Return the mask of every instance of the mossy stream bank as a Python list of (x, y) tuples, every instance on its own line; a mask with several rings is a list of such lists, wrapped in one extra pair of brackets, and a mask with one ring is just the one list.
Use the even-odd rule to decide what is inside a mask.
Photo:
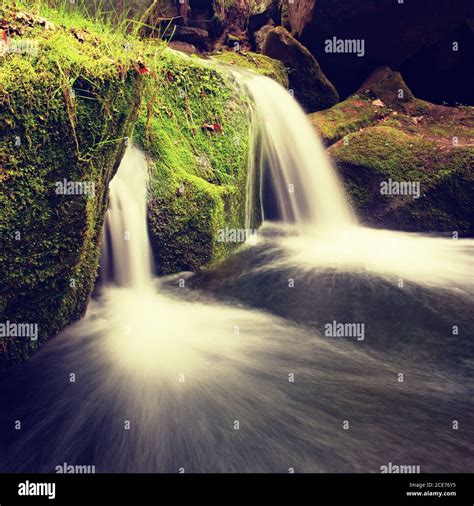
[[(225, 72), (196, 57), (191, 58), (170, 50), (160, 41), (144, 41), (121, 33), (101, 23), (84, 19), (79, 15), (46, 10), (34, 12), (9, 5), (0, 8), (0, 15), (9, 35), (5, 53), (0, 60), (0, 129), (1, 133), (0, 156), (0, 212), (1, 253), (0, 322), (35, 325), (38, 333), (20, 336), (7, 329), (0, 338), (0, 366), (23, 362), (45, 340), (84, 314), (97, 276), (103, 222), (108, 200), (108, 185), (118, 167), (128, 142), (137, 142), (150, 157), (149, 228), (158, 272), (166, 273), (199, 268), (224, 257), (235, 244), (217, 242), (217, 229), (225, 227), (243, 227), (249, 136), (248, 102)], [(265, 59), (265, 72), (271, 59)]]

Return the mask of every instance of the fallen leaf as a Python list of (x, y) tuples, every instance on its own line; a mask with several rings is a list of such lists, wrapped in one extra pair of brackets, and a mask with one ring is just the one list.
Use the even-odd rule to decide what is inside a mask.
[(417, 124), (422, 120), (424, 116), (417, 116), (415, 117), (411, 117), (410, 120), (412, 123)]
[(213, 133), (215, 130), (215, 128), (213, 124), (209, 124), (205, 123), (200, 127), (205, 131), (207, 131)]
[(372, 105), (379, 107), (383, 107), (386, 105), (381, 101), (383, 100), (377, 99), (376, 99), (372, 101)]

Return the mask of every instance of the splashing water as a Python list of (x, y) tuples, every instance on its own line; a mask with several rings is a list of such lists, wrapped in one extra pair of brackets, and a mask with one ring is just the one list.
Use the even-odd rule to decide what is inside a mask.
[[(293, 223), (298, 227), (315, 226), (323, 228), (347, 227), (357, 222), (346, 198), (336, 173), (326, 155), (322, 144), (303, 110), (284, 88), (271, 79), (250, 73), (243, 73), (242, 77), (244, 84), (254, 104), (255, 111), (254, 126), (254, 134), (258, 140), (254, 142), (254, 146), (259, 152), (255, 153), (258, 172), (262, 175), (267, 167), (278, 206), (278, 213), (284, 222)], [(254, 189), (248, 188), (248, 201), (253, 201)], [(262, 185), (263, 178), (259, 177)], [(255, 179), (255, 174), (250, 175)]]
[(129, 146), (126, 151), (121, 164), (109, 187), (109, 208), (106, 215), (104, 237), (102, 248), (102, 271), (105, 282), (113, 281), (116, 285), (143, 288), (150, 284), (152, 277), (152, 256), (148, 238), (146, 216), (146, 206), (148, 171), (148, 167), (145, 155), (137, 147)]
[[(252, 147), (256, 150), (256, 156), (250, 165), (247, 189), (247, 223), (251, 222), (252, 205), (255, 201), (255, 181), (260, 181), (260, 200), (262, 204), (262, 214), (265, 219), (265, 208), (262, 187), (265, 171), (269, 172), (281, 222), (291, 225), (282, 227), (286, 230), (278, 245), (286, 249), (286, 262), (305, 268), (333, 268), (339, 270), (351, 270), (366, 269), (374, 273), (387, 274), (434, 286), (448, 287), (472, 285), (472, 279), (474, 240), (461, 241), (418, 234), (386, 230), (378, 230), (359, 226), (343, 188), (318, 136), (303, 110), (285, 89), (271, 79), (248, 72), (237, 71), (236, 75), (242, 80), (254, 104), (254, 135)], [(282, 260), (274, 266), (282, 266)]]
[[(204, 274), (233, 293), (217, 299), (203, 292), (201, 276), (178, 275), (159, 282), (153, 279), (146, 223), (147, 159), (138, 149), (130, 146), (110, 187), (110, 207), (107, 213), (101, 267), (107, 284), (89, 306), (86, 316), (46, 344), (30, 362), (5, 373), (0, 394), (0, 433), (8, 437), (6, 459), (0, 459), (0, 470), (53, 472), (57, 464), (97, 465), (97, 472), (177, 472), (183, 466), (187, 472), (287, 472), (289, 467), (308, 472), (378, 472), (386, 462), (421, 465), (423, 472), (464, 471), (474, 466), (472, 440), (474, 421), (472, 382), (465, 380), (474, 370), (474, 351), (467, 332), (472, 324), (472, 301), (466, 293), (443, 290), (451, 284), (467, 283), (472, 241), (456, 241), (359, 227), (324, 151), (301, 109), (285, 90), (264, 77), (241, 77), (254, 103), (260, 139), (253, 146), (262, 151), (256, 171), (270, 170), (283, 224), (264, 223), (261, 240), (253, 247), (242, 248), (224, 264)], [(364, 341), (325, 338), (320, 329), (335, 318), (341, 321), (358, 321), (367, 325)], [(397, 288), (392, 275), (407, 277), (417, 284), (402, 291)], [(448, 422), (462, 414), (463, 430), (453, 432)], [(448, 334), (453, 321), (463, 330), (459, 337)], [(12, 420), (20, 420), (28, 430), (14, 431)], [(341, 430), (341, 420), (351, 419), (351, 431)], [(405, 384), (394, 380), (401, 370), (408, 377)], [(288, 289), (286, 280), (295, 277), (298, 289)], [(73, 384), (69, 380), (72, 371), (78, 379)]]

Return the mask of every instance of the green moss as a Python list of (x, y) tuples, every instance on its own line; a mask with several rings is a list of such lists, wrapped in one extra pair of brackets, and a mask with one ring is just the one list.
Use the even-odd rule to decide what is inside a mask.
[[(26, 11), (27, 21), (10, 5), (0, 8), (0, 15), (10, 23), (22, 23), (22, 38), (33, 40), (38, 49), (36, 55), (8, 54), (1, 62), (0, 87), (2, 145), (0, 153), (0, 179), (5, 190), (0, 193), (2, 250), (0, 260), (4, 274), (0, 302), (1, 319), (39, 324), (39, 340), (4, 339), (0, 344), (0, 360), (2, 364), (21, 362), (47, 338), (83, 314), (96, 277), (102, 226), (108, 198), (107, 189), (125, 149), (125, 137), (132, 136), (144, 148), (154, 162), (151, 169), (148, 222), (156, 262), (159, 272), (173, 272), (183, 269), (197, 269), (216, 261), (230, 252), (237, 244), (218, 242), (218, 230), (226, 227), (243, 228), (249, 133), (249, 103), (229, 74), (210, 62), (169, 50), (159, 41), (142, 41), (113, 30), (101, 23), (84, 19), (76, 12), (42, 10), (41, 14), (53, 25), (44, 26), (44, 21)], [(92, 197), (55, 195), (55, 182), (63, 180), (94, 183), (96, 191)], [(258, 71), (279, 78), (285, 84), (283, 65), (268, 58), (239, 55), (243, 59), (258, 60)]]
[(264, 55), (248, 52), (224, 51), (214, 53), (212, 56), (222, 62), (231, 65), (255, 71), (265, 76), (273, 79), (286, 88), (288, 88), (288, 73), (283, 63)]
[[(474, 148), (460, 146), (455, 148), (447, 149), (433, 141), (411, 135), (392, 127), (377, 125), (349, 135), (347, 144), (340, 141), (330, 147), (328, 153), (341, 170), (346, 186), (355, 206), (364, 220), (369, 223), (410, 230), (448, 231), (457, 230), (463, 233), (472, 233), (471, 227), (473, 211), (469, 196), (474, 190), (474, 181), (471, 168), (474, 162)], [(418, 200), (408, 196), (389, 197), (380, 194), (380, 182), (389, 180), (401, 182), (420, 182), (421, 196)]]
[[(3, 105), (0, 115), (0, 177), (2, 184), (0, 195), (0, 229), (2, 244), (0, 259), (2, 274), (0, 309), (2, 321), (38, 323), (39, 339), (35, 342), (25, 338), (5, 338), (0, 344), (0, 364), (18, 363), (28, 357), (34, 349), (50, 336), (83, 314), (96, 277), (102, 224), (107, 202), (107, 188), (124, 150), (123, 138), (130, 133), (139, 103), (139, 77), (134, 61), (137, 57), (122, 49), (113, 35), (102, 26), (83, 21), (87, 31), (84, 42), (80, 43), (68, 27), (76, 21), (55, 12), (44, 11), (56, 28), (47, 30), (35, 21), (31, 27), (24, 26), (21, 40), (32, 39), (37, 45), (37, 52), (29, 54), (8, 53), (0, 62), (0, 101)], [(94, 183), (95, 193), (91, 195), (56, 195), (56, 182), (63, 180)], [(11, 23), (15, 23), (16, 9), (1, 7), (0, 16)]]
[(402, 131), (389, 127), (376, 126), (368, 128), (361, 132), (350, 134), (347, 138), (347, 146), (342, 141), (330, 148), (328, 152), (339, 162), (356, 167), (369, 167), (372, 173), (395, 179), (402, 179), (406, 180), (419, 179), (427, 181), (433, 179), (429, 174), (432, 161), (438, 156), (439, 149), (435, 143), (419, 138), (410, 136)]
[(355, 95), (344, 101), (335, 105), (329, 109), (310, 114), (309, 117), (313, 124), (319, 132), (322, 137), (324, 142), (329, 145), (341, 139), (345, 136), (362, 128), (371, 125), (378, 120), (386, 116), (391, 111), (386, 107), (381, 107), (372, 104), (372, 100), (366, 96), (361, 96)]
[(143, 91), (143, 105), (135, 130), (136, 141), (144, 148), (154, 161), (151, 173), (148, 221), (151, 240), (158, 272), (167, 273), (187, 269), (194, 270), (214, 262), (229, 253), (237, 244), (218, 242), (218, 230), (227, 227), (244, 228), (245, 190), (249, 135), (248, 103), (228, 74), (204, 60), (169, 50), (156, 59), (148, 61), (152, 70)]

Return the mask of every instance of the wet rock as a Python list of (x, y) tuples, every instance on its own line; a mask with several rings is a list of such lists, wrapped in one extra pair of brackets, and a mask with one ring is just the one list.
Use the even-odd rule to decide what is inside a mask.
[(330, 145), (328, 153), (337, 165), (356, 211), (362, 222), (374, 226), (411, 231), (448, 232), (456, 231), (461, 234), (474, 235), (473, 223), (474, 211), (471, 195), (474, 190), (474, 176), (471, 168), (474, 163), (474, 107), (447, 107), (434, 104), (415, 98), (399, 73), (384, 67), (376, 71), (365, 81), (356, 94), (327, 110), (311, 114), (310, 118), (325, 142)]
[(269, 31), (265, 39), (262, 50), (263, 54), (283, 62), (289, 71), (289, 87), (294, 90), (294, 95), (307, 112), (317, 111), (330, 107), (338, 102), (339, 98), (336, 89), (324, 74), (316, 60), (306, 48), (295, 39), (282, 27), (278, 27)]
[[(472, 51), (462, 43), (456, 55), (451, 49), (451, 42), (456, 41), (466, 41), (469, 36), (466, 32), (451, 36), (469, 19), (474, 19), (474, 3), (470, 0), (458, 0), (451, 2), (440, 0), (405, 0), (401, 3), (391, 0), (363, 1), (353, 0), (298, 0), (288, 6), (291, 29), (300, 42), (306, 46), (316, 58), (341, 95), (345, 97), (355, 92), (364, 80), (375, 68), (385, 65), (402, 70), (408, 82), (416, 91), (418, 96), (442, 103), (443, 97), (451, 101), (464, 102), (468, 85), (463, 84), (462, 78), (469, 73), (472, 65)], [(343, 40), (362, 40), (365, 44), (365, 55), (360, 57), (353, 53), (330, 53), (325, 51), (325, 41), (335, 36)], [(412, 78), (403, 65), (411, 59), (414, 71)], [(425, 74), (426, 78), (421, 78), (419, 87), (416, 77)]]
[(168, 46), (172, 49), (186, 53), (191, 54), (196, 54), (198, 51), (195, 45), (186, 42), (175, 40), (177, 41), (171, 41)]

